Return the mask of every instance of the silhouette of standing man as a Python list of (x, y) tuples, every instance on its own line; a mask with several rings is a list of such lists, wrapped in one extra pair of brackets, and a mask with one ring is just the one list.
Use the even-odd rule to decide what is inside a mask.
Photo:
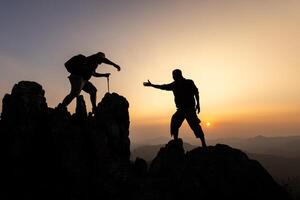
[(75, 97), (79, 96), (81, 90), (87, 92), (90, 96), (91, 103), (94, 111), (96, 107), (96, 95), (97, 89), (89, 80), (92, 76), (97, 77), (109, 77), (110, 73), (101, 74), (96, 72), (97, 66), (103, 63), (111, 65), (115, 67), (119, 71), (122, 69), (118, 65), (106, 58), (104, 53), (100, 52), (87, 57), (81, 54), (73, 57), (65, 63), (66, 69), (72, 74), (68, 77), (71, 85), (71, 90), (69, 94), (65, 97), (63, 101), (58, 107), (67, 107)]
[[(148, 79), (148, 82), (143, 82), (144, 86), (148, 86), (163, 90), (172, 91), (174, 95), (175, 99), (175, 103), (178, 110), (173, 114), (171, 121), (170, 129), (171, 133), (174, 137), (174, 139), (178, 139), (178, 135), (179, 129), (185, 119), (186, 119), (189, 125), (197, 138), (200, 138), (203, 147), (206, 147), (206, 144), (203, 131), (199, 123), (202, 121), (197, 117), (196, 110), (198, 114), (200, 111), (199, 97), (199, 93), (197, 88), (192, 80), (186, 79), (182, 76), (181, 70), (175, 69), (172, 74), (175, 81), (169, 84), (158, 85), (152, 84)], [(196, 105), (195, 102), (195, 97), (196, 99)]]

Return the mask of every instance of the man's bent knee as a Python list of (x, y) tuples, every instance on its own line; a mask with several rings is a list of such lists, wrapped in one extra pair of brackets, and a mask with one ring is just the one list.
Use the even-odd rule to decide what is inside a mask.
[(96, 95), (97, 91), (96, 87), (95, 89), (94, 89), (85, 90), (85, 93), (86, 91), (89, 95), (94, 96)]
[(69, 96), (74, 97), (74, 98), (79, 96), (81, 91), (71, 91), (69, 95)]
[(170, 129), (171, 135), (175, 136), (173, 137), (176, 138), (177, 138), (179, 133), (179, 129), (181, 125), (183, 120), (177, 118), (173, 116), (171, 120)]
[(91, 93), (92, 95), (96, 95), (97, 93), (97, 89), (96, 88), (92, 90)]

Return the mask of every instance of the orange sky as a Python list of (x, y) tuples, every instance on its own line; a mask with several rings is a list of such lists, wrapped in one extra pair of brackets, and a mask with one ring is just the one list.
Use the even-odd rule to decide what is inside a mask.
[[(172, 81), (171, 73), (174, 68), (181, 68), (185, 77), (193, 79), (199, 89), (202, 111), (200, 115), (203, 122), (211, 121), (211, 126), (204, 129), (208, 138), (227, 137), (249, 137), (260, 134), (265, 135), (292, 135), (299, 134), (300, 126), (300, 78), (300, 38), (300, 1), (239, 1), (235, 0), (221, 1), (166, 1), (132, 1), (116, 3), (94, 1), (87, 6), (81, 1), (75, 1), (78, 5), (60, 13), (55, 4), (47, 5), (36, 5), (42, 11), (27, 13), (32, 8), (11, 6), (10, 11), (21, 16), (11, 23), (11, 27), (6, 27), (2, 37), (4, 47), (0, 48), (0, 91), (1, 96), (10, 91), (12, 84), (22, 79), (35, 80), (44, 86), (48, 103), (52, 107), (57, 105), (69, 91), (69, 85), (63, 63), (71, 56), (78, 53), (89, 54), (99, 51), (103, 51), (123, 68), (120, 73), (105, 65), (97, 70), (100, 72), (112, 72), (111, 89), (126, 97), (130, 103), (131, 127), (131, 140), (140, 142), (160, 136), (168, 136), (169, 119), (175, 110), (172, 93), (143, 87), (142, 82), (148, 79), (155, 83), (167, 83)], [(93, 78), (91, 81), (98, 87), (99, 101), (106, 90), (106, 80)], [(193, 137), (188, 127), (184, 126), (181, 131), (184, 138)], [(73, 104), (69, 109), (74, 111)], [(17, 34), (22, 33), (23, 38)]]

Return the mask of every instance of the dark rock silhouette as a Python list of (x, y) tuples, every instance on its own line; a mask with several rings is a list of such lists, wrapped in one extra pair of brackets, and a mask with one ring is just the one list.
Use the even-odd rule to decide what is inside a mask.
[(256, 161), (250, 159), (242, 152), (225, 145), (209, 146), (206, 150), (200, 147), (185, 153), (181, 139), (170, 141), (165, 147), (161, 148), (156, 157), (148, 168), (146, 161), (138, 157), (134, 162), (130, 161), (129, 118), (128, 110), (129, 104), (125, 98), (115, 93), (107, 93), (98, 105), (94, 115), (87, 115), (84, 99), (79, 96), (77, 103), (76, 113), (71, 115), (66, 109), (54, 109), (48, 107), (44, 96), (45, 92), (39, 84), (33, 82), (23, 81), (14, 86), (12, 92), (4, 97), (0, 123), (1, 143), (5, 150), (3, 162), (2, 180), (6, 196), (0, 199), (150, 199), (186, 199), (190, 197), (201, 199), (265, 199), (290, 199), (286, 191), (276, 183), (266, 170)]
[(82, 95), (79, 95), (76, 99), (76, 113), (75, 111), (77, 118), (78, 116), (79, 120), (83, 120), (86, 119), (87, 115), (87, 111), (86, 106), (84, 99)]
[(164, 196), (164, 199), (187, 199), (197, 197), (204, 199), (289, 199), (284, 189), (279, 186), (268, 173), (257, 161), (249, 159), (246, 154), (241, 151), (219, 143), (215, 146), (209, 146), (207, 149), (199, 147), (184, 154), (183, 143), (181, 139), (170, 141), (165, 147), (161, 148), (157, 156), (152, 162), (149, 171), (151, 175), (151, 180), (159, 181), (151, 189)]

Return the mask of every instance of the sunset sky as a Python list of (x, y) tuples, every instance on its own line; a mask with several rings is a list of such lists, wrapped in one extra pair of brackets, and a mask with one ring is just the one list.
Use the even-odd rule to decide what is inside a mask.
[[(142, 82), (148, 79), (155, 83), (168, 83), (172, 81), (172, 69), (181, 68), (184, 76), (194, 80), (200, 92), (201, 111), (200, 116), (207, 138), (244, 137), (252, 137), (258, 135), (273, 136), (300, 135), (300, 1), (284, 0), (184, 0), (121, 0), (117, 1), (81, 0), (29, 0), (25, 1), (1, 0), (0, 7), (0, 97), (10, 92), (13, 84), (21, 80), (32, 80), (41, 84), (45, 89), (48, 106), (55, 107), (69, 91), (68, 73), (64, 67), (65, 61), (79, 53), (87, 55), (102, 51), (112, 60), (120, 65), (123, 70), (119, 72), (107, 65), (100, 65), (98, 72), (111, 72), (111, 90), (125, 96), (130, 103), (131, 131), (131, 141), (136, 142), (146, 142), (159, 137), (169, 137), (169, 121), (175, 110), (172, 93), (143, 87)], [(105, 78), (92, 78), (91, 81), (98, 87), (98, 101), (100, 101), (107, 89)], [(190, 129), (185, 124), (180, 131), (181, 137), (187, 140), (194, 137)], [(85, 95), (86, 102), (90, 110), (89, 97)], [(69, 106), (69, 111), (74, 111), (74, 103)], [(212, 123), (209, 127), (205, 125), (206, 121)]]

